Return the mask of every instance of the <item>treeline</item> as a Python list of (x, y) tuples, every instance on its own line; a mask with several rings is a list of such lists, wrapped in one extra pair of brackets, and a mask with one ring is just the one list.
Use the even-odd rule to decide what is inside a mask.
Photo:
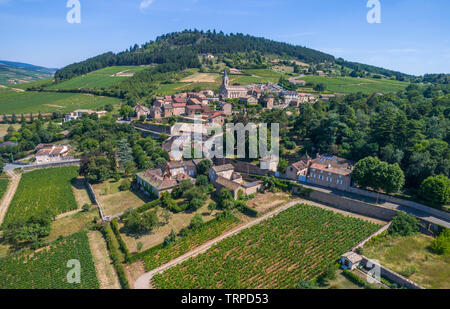
[(55, 73), (55, 80), (58, 82), (65, 80), (107, 67), (114, 66), (135, 65), (170, 64), (162, 70), (172, 69), (171, 70), (190, 68), (200, 68), (200, 62), (195, 52), (189, 48), (181, 48), (171, 49), (166, 46), (157, 44), (152, 44), (151, 48), (142, 48), (129, 50), (116, 54), (109, 52), (86, 60), (82, 62), (72, 64), (60, 70)]
[(353, 62), (346, 61), (342, 58), (338, 58), (335, 62), (340, 65), (347, 68), (351, 69), (355, 72), (366, 72), (374, 74), (379, 74), (390, 78), (393, 77), (400, 81), (411, 81), (415, 78), (414, 76), (399, 72), (378, 67), (370, 65)]
[(327, 61), (332, 62), (335, 60), (333, 56), (315, 50), (300, 46), (295, 46), (290, 44), (278, 42), (263, 38), (256, 37), (239, 33), (235, 34), (224, 34), (223, 32), (209, 31), (205, 32), (196, 30), (184, 30), (186, 31), (172, 33), (160, 36), (156, 40), (157, 43), (163, 42), (173, 46), (191, 46), (193, 50), (199, 53), (204, 53), (223, 54), (241, 52), (249, 53), (256, 52), (267, 54), (283, 55), (293, 57), (309, 63), (318, 63)]
[(178, 66), (179, 69), (190, 68), (198, 68), (201, 66), (198, 57), (198, 53), (205, 53), (224, 54), (240, 52), (252, 53), (257, 52), (265, 54), (273, 54), (293, 57), (305, 62), (316, 63), (328, 61), (333, 62), (335, 58), (330, 55), (311, 49), (305, 47), (297, 46), (242, 34), (231, 34), (227, 35), (222, 32), (218, 33), (211, 31), (206, 32), (185, 30), (186, 31), (167, 34), (159, 37), (155, 42), (148, 42), (139, 47), (137, 44), (125, 51), (117, 54), (110, 52), (91, 58), (81, 62), (72, 64), (60, 70), (55, 73), (56, 82), (68, 79), (110, 66), (164, 64), (170, 64)]
[(450, 170), (450, 87), (443, 85), (420, 86), (413, 84), (396, 94), (378, 95), (351, 94), (345, 97), (332, 99), (328, 102), (320, 102), (313, 105), (302, 105), (300, 109), (300, 115), (294, 118), (292, 122), (294, 129), (290, 131), (285, 139), (305, 143), (309, 153), (329, 153), (339, 155), (357, 161), (370, 156), (379, 158), (383, 161), (393, 164), (398, 163), (405, 174), (407, 188), (418, 189), (423, 181), (429, 176), (442, 175), (449, 176)]

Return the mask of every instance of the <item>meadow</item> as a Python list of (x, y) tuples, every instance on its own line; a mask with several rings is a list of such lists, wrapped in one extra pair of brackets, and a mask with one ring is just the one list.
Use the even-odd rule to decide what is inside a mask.
[[(123, 74), (135, 73), (148, 68), (147, 66), (112, 66), (99, 70), (80, 76), (71, 79), (63, 82), (51, 85), (46, 89), (94, 89), (107, 88), (116, 84), (130, 77)], [(124, 73), (122, 74), (117, 74), (119, 73)]]
[[(99, 289), (99, 284), (86, 232), (81, 232), (57, 241), (44, 248), (34, 252), (26, 252), (10, 256), (0, 259), (0, 289)], [(67, 268), (67, 262), (74, 259), (78, 260), (81, 266), (80, 283), (69, 283), (67, 280), (67, 273), (75, 267)]]
[(153, 277), (153, 283), (155, 287), (165, 289), (211, 289), (215, 288), (232, 289), (278, 289), (295, 288), (300, 280), (310, 280), (318, 277), (328, 267), (335, 264), (343, 253), (347, 252), (355, 245), (379, 229), (379, 225), (353, 217), (348, 217), (335, 212), (308, 205), (296, 205), (274, 217), (222, 241), (202, 254)]
[(37, 170), (29, 172), (23, 174), (16, 192), (7, 212), (4, 220), (4, 224), (8, 224), (17, 218), (21, 218), (26, 219), (38, 212), (48, 209), (55, 215), (61, 214), (78, 208), (72, 188), (72, 180), (78, 176), (78, 167), (63, 167), (56, 168)]
[(363, 248), (363, 254), (368, 257), (374, 259), (379, 260), (381, 264), (417, 283), (426, 288), (435, 289), (450, 289), (450, 256), (440, 255), (433, 253), (430, 249), (433, 239), (433, 237), (422, 234), (417, 234), (405, 237), (380, 236)]
[(0, 113), (3, 114), (39, 113), (51, 113), (55, 111), (66, 112), (70, 112), (79, 109), (91, 109), (95, 110), (103, 108), (106, 104), (119, 105), (121, 100), (114, 98), (97, 96), (85, 94), (73, 93), (41, 92), (34, 92), (30, 91), (24, 92), (18, 92), (2, 88), (0, 90)]
[[(340, 93), (351, 93), (360, 92), (368, 94), (377, 93), (381, 93), (396, 92), (405, 89), (409, 84), (405, 82), (383, 79), (354, 78), (350, 77), (336, 77), (314, 76), (305, 76), (300, 79), (316, 84), (323, 83), (327, 86), (327, 91), (335, 92)], [(301, 91), (301, 88), (298, 90)]]

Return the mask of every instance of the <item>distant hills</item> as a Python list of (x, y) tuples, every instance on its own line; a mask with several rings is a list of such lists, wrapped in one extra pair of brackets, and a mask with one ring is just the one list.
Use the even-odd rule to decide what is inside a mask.
[[(310, 48), (275, 41), (259, 37), (241, 34), (226, 34), (222, 32), (210, 31), (186, 30), (181, 32), (170, 33), (160, 36), (155, 40), (141, 45), (136, 44), (128, 49), (117, 54), (110, 52), (91, 58), (81, 62), (72, 64), (56, 72), (55, 77), (57, 81), (65, 80), (107, 67), (112, 66), (139, 65), (148, 65), (152, 64), (165, 65), (164, 71), (169, 71), (177, 69), (198, 68), (202, 65), (197, 56), (209, 53), (223, 56), (227, 65), (242, 69), (260, 69), (266, 67), (265, 61), (269, 55), (288, 60), (293, 60), (315, 65), (324, 64), (326, 68), (332, 65), (338, 65), (348, 70), (355, 71), (353, 75), (378, 74), (388, 78), (393, 78), (403, 81), (410, 81), (414, 76), (394, 71), (367, 65), (337, 59), (333, 56)], [(226, 62), (227, 58), (235, 61)]]
[(16, 62), (4, 61), (0, 60), (0, 85), (13, 84), (17, 84), (44, 79), (52, 78), (57, 70), (58, 69), (52, 68), (47, 68), (24, 63)]

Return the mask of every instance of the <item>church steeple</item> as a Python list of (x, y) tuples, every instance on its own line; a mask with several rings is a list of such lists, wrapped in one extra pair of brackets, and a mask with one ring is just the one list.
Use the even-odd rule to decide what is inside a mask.
[(228, 87), (229, 85), (229, 79), (228, 74), (226, 68), (224, 71), (223, 82), (223, 86)]

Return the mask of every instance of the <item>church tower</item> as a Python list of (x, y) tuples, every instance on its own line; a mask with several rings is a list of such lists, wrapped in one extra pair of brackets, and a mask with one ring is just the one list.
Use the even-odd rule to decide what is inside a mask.
[(228, 74), (225, 68), (224, 72), (223, 81), (223, 86), (227, 88), (229, 85), (229, 79)]

